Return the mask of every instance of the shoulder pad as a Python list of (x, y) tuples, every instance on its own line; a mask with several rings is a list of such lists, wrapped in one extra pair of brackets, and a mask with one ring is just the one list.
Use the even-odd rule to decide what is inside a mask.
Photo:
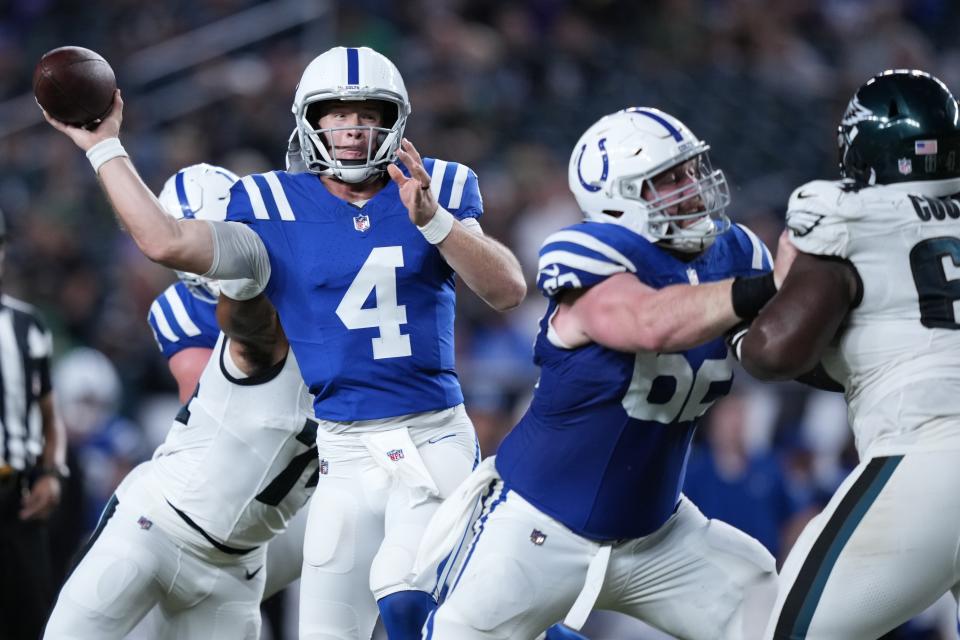
[(545, 295), (552, 296), (564, 289), (587, 288), (614, 274), (625, 272), (636, 273), (637, 267), (627, 240), (642, 241), (643, 239), (624, 228), (616, 225), (596, 223), (580, 223), (555, 232), (545, 240), (540, 250), (537, 285)]
[(789, 200), (786, 216), (786, 225), (790, 232), (790, 239), (801, 251), (816, 255), (835, 255), (845, 258), (849, 237), (847, 226), (848, 221), (859, 216), (860, 208), (857, 193), (845, 190), (843, 182), (813, 181), (800, 187), (793, 192)]

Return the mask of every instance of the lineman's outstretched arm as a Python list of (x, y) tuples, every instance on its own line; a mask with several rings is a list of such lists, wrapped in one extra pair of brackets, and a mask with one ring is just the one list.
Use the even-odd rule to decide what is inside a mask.
[(420, 155), (410, 142), (404, 138), (398, 156), (410, 173), (411, 177), (405, 177), (398, 167), (391, 165), (387, 168), (390, 176), (398, 185), (401, 199), (407, 208), (412, 222), (420, 227), (428, 241), (435, 245), (450, 266), (468, 286), (493, 308), (502, 311), (518, 306), (526, 294), (526, 284), (518, 261), (509, 249), (494, 239), (469, 229), (448, 212), (441, 210), (430, 188), (430, 177), (423, 166)]
[(254, 281), (229, 280), (221, 282), (222, 291), (217, 304), (217, 322), (230, 341), (230, 353), (238, 367), (247, 375), (256, 375), (269, 369), (286, 357), (289, 345), (275, 309), (263, 293), (252, 294), (260, 288)]
[(629, 352), (647, 351), (668, 352), (691, 348), (718, 337), (744, 320), (751, 320), (773, 295), (789, 271), (798, 253), (784, 232), (780, 239), (773, 273), (758, 277), (731, 279), (697, 285), (674, 285), (658, 289), (647, 286), (631, 273), (617, 274), (584, 291), (570, 291), (561, 301), (551, 323), (558, 336), (570, 349), (592, 342), (614, 349)]
[(592, 342), (614, 349), (627, 352), (649, 351), (668, 352), (691, 348), (721, 335), (741, 320), (734, 311), (731, 301), (732, 279), (694, 286), (678, 285), (655, 289), (643, 284), (633, 273), (623, 273), (611, 277), (584, 291), (569, 292), (562, 300), (552, 321), (554, 330), (567, 347), (574, 348)]

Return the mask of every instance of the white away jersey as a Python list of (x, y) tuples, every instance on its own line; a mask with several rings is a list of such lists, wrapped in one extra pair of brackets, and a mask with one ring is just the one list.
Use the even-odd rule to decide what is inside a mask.
[(913, 449), (960, 446), (960, 289), (960, 180), (864, 187), (857, 189), (847, 182), (816, 181), (804, 185), (791, 194), (786, 221), (795, 247), (808, 254), (839, 257), (852, 263), (863, 282), (862, 301), (850, 312), (847, 322), (822, 360), (829, 373), (845, 386), (850, 420), (861, 456), (900, 453)]
[(167, 502), (167, 508), (151, 510), (165, 529), (199, 543), (198, 534), (234, 549), (248, 549), (263, 544), (285, 529), (290, 518), (306, 503), (318, 480), (318, 457), (316, 449), (316, 423), (309, 418), (312, 400), (305, 386), (292, 350), (276, 367), (258, 376), (237, 379), (231, 373), (226, 338), (221, 334), (201, 377), (196, 392), (179, 413), (164, 442), (156, 449), (146, 483), (153, 503)]

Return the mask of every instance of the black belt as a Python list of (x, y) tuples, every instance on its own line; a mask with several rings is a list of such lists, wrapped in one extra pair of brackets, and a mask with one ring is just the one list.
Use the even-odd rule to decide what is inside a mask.
[(208, 534), (185, 513), (178, 509), (167, 500), (168, 505), (183, 519), (185, 523), (198, 532), (216, 549), (225, 553), (233, 555), (244, 555), (257, 549), (258, 547), (243, 549), (230, 547), (216, 540)]

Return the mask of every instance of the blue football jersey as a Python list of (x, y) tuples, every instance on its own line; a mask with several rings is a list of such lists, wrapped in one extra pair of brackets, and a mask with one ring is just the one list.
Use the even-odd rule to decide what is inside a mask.
[[(360, 208), (332, 195), (315, 174), (274, 172), (247, 176), (233, 187), (226, 219), (246, 223), (262, 238), (270, 257), (271, 276), (264, 292), (278, 311), (284, 329), (314, 399), (316, 417), (337, 421), (377, 419), (452, 407), (464, 401), (454, 366), (454, 274), (435, 246), (430, 245), (411, 221), (392, 180)], [(432, 188), (440, 204), (459, 219), (478, 218), (483, 211), (476, 175), (464, 165), (426, 158), (423, 164), (432, 177)]]
[(216, 304), (199, 298), (193, 295), (184, 283), (178, 282), (169, 287), (154, 300), (148, 314), (148, 322), (152, 329), (157, 343), (165, 358), (169, 359), (178, 352), (191, 347), (200, 347), (212, 349), (216, 343), (220, 331), (216, 318)]
[(756, 236), (738, 225), (719, 237), (706, 252), (686, 263), (620, 225), (586, 222), (566, 228), (548, 237), (540, 252), (538, 287), (550, 298), (535, 345), (534, 360), (542, 372), (528, 411), (499, 447), (496, 466), (507, 487), (578, 534), (598, 541), (640, 537), (655, 531), (670, 517), (678, 503), (688, 452), (696, 421), (715, 400), (729, 392), (733, 380), (732, 359), (722, 338), (692, 349), (674, 353), (624, 353), (593, 343), (574, 349), (557, 348), (547, 337), (547, 325), (557, 306), (557, 294), (567, 289), (587, 288), (616, 273), (631, 272), (647, 285), (657, 288), (672, 284), (709, 282), (740, 275), (756, 275), (771, 270), (770, 253)]

